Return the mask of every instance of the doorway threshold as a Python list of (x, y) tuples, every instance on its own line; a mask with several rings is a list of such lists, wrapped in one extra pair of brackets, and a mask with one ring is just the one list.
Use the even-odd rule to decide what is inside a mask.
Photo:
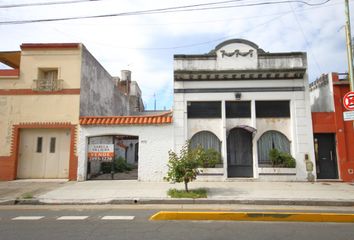
[(316, 179), (316, 182), (344, 182), (340, 179)]
[(252, 177), (248, 178), (243, 178), (239, 177), (241, 178), (226, 178), (225, 181), (232, 182), (251, 182), (258, 181), (260, 180)]
[(70, 180), (66, 179), (18, 179), (14, 180), (14, 182), (67, 182)]

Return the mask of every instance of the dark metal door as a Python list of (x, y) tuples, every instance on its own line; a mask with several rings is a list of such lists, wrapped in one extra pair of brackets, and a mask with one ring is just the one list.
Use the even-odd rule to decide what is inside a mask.
[(227, 157), (228, 167), (227, 165), (228, 173), (228, 177), (253, 177), (253, 170), (252, 147), (252, 133), (244, 129), (240, 128), (233, 128), (229, 133), (227, 140)]
[(317, 170), (317, 178), (320, 179), (338, 179), (338, 175), (335, 145), (335, 138), (334, 134), (316, 134), (314, 135), (315, 145), (315, 150)]

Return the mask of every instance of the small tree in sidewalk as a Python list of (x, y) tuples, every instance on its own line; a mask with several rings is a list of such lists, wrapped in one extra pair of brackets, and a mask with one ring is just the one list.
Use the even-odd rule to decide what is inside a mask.
[(184, 182), (186, 192), (189, 192), (188, 183), (196, 179), (198, 171), (197, 169), (199, 165), (200, 149), (191, 149), (190, 145), (190, 141), (187, 141), (183, 146), (181, 150), (179, 155), (171, 150), (169, 152), (169, 157), (167, 177), (165, 177), (165, 180), (175, 182)]

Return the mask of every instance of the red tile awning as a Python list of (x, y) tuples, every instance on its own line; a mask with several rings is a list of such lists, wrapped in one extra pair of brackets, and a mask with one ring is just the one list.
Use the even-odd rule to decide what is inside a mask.
[(150, 115), (128, 116), (98, 116), (80, 117), (80, 125), (141, 125), (164, 124), (168, 124), (172, 123), (172, 112), (162, 114), (158, 115)]

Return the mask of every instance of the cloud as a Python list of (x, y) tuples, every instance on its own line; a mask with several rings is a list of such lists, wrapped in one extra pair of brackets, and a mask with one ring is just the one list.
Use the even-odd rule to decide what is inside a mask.
[[(0, 25), (1, 51), (17, 50), (22, 42), (83, 42), (89, 50), (113, 76), (119, 76), (122, 69), (128, 69), (132, 71), (133, 79), (138, 81), (143, 93), (143, 97), (150, 110), (153, 106), (155, 93), (159, 108), (171, 108), (173, 91), (173, 54), (187, 54), (206, 53), (213, 49), (219, 43), (228, 38), (244, 38), (254, 42), (266, 51), (275, 52), (298, 51), (308, 51), (309, 73), (309, 80), (312, 81), (321, 74), (333, 71), (343, 72), (347, 70), (345, 45), (344, 22), (344, 7), (341, 0), (333, 0), (325, 5), (318, 7), (309, 7), (304, 5), (292, 3), (256, 7), (232, 8), (216, 10), (120, 17), (92, 19), (57, 22), (16, 25)], [(153, 1), (135, 0), (109, 1), (104, 1), (28, 8), (0, 9), (0, 21), (13, 20), (93, 15), (159, 8), (204, 3), (200, 0), (184, 2), (174, 0), (159, 0)], [(3, 0), (0, 5), (14, 4), (9, 0)], [(256, 1), (242, 1), (241, 3), (253, 3)]]

